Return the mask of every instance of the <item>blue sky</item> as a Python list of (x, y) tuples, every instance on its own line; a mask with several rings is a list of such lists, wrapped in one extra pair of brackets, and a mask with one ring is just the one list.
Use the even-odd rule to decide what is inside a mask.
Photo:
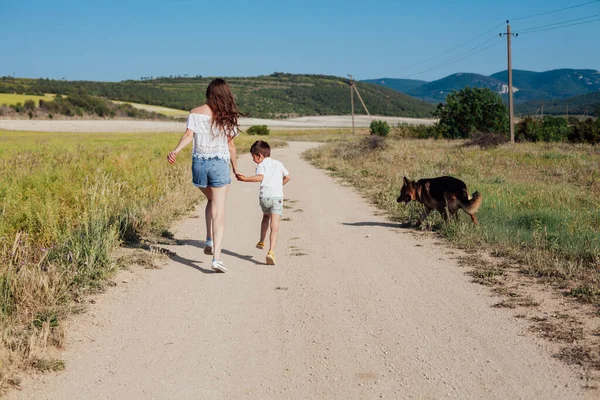
[[(79, 1), (20, 1), (0, 0), (0, 75), (114, 81), (151, 76), (181, 75), (226, 76), (256, 76), (274, 72), (315, 73), (343, 76), (351, 72), (358, 79), (389, 77), (434, 80), (456, 72), (471, 72), (490, 74), (506, 69), (506, 44), (497, 34), (505, 29), (504, 21), (511, 18), (514, 31), (600, 14), (600, 2), (535, 18), (513, 20), (517, 18), (579, 4), (587, 1), (525, 0), (483, 1), (469, 0), (432, 0), (410, 1), (374, 0), (369, 2), (349, 0), (261, 1), (207, 1), (105, 0), (97, 2)], [(600, 21), (587, 24), (523, 35), (513, 40), (513, 68), (541, 71), (559, 68), (583, 68), (600, 69)], [(440, 57), (416, 65), (412, 65), (468, 41), (490, 29), (489, 33)], [(459, 56), (475, 46), (475, 52), (495, 44), (491, 48), (459, 61)], [(458, 61), (447, 65), (452, 58)]]

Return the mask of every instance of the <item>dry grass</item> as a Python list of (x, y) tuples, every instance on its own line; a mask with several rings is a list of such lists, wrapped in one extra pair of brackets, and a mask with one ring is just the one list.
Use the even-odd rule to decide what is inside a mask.
[[(62, 362), (48, 357), (47, 349), (63, 347), (64, 339), (64, 323), (69, 314), (81, 310), (82, 298), (88, 293), (101, 290), (120, 265), (125, 262), (114, 257), (113, 252), (123, 242), (135, 243), (145, 236), (169, 241), (168, 229), (174, 219), (186, 214), (202, 198), (190, 181), (191, 157), (181, 154), (176, 165), (166, 163), (166, 155), (176, 144), (180, 135), (159, 133), (123, 134), (16, 132), (0, 132), (0, 324), (2, 332), (0, 351), (0, 389), (19, 381), (18, 375), (21, 370), (34, 369), (44, 371), (62, 369)], [(235, 141), (240, 151), (247, 151), (254, 139), (243, 135)], [(138, 256), (131, 260), (148, 268), (157, 267), (152, 258)], [(272, 146), (282, 146), (285, 142), (273, 141)]]
[(349, 139), (354, 139), (365, 136), (369, 132), (368, 128), (356, 128), (354, 135), (351, 128), (322, 128), (324, 129), (300, 130), (274, 130), (270, 133), (270, 137), (278, 138), (288, 141), (313, 142), (326, 143), (345, 141)]

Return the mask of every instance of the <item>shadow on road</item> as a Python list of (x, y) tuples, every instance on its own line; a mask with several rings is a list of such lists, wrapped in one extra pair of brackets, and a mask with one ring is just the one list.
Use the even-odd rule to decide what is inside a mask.
[(342, 225), (349, 226), (354, 226), (363, 227), (367, 226), (371, 227), (376, 226), (391, 228), (402, 228), (406, 229), (411, 227), (412, 226), (408, 223), (402, 223), (380, 222), (372, 222), (369, 221), (365, 222), (361, 222), (349, 223), (343, 222)]
[(175, 253), (172, 253), (168, 255), (170, 259), (181, 264), (188, 266), (206, 274), (213, 274), (217, 272), (215, 270), (209, 269), (204, 268), (198, 265), (195, 264), (198, 263), (203, 263), (200, 261), (196, 261), (185, 258), (180, 256)]
[[(267, 265), (264, 263), (260, 262), (256, 260), (250, 255), (243, 255), (226, 249), (222, 249), (222, 253), (226, 255), (230, 256), (246, 261), (251, 262), (257, 265)], [(186, 245), (193, 246), (198, 248), (203, 249), (206, 241), (196, 240), (191, 240), (179, 240), (178, 243), (182, 245)]]

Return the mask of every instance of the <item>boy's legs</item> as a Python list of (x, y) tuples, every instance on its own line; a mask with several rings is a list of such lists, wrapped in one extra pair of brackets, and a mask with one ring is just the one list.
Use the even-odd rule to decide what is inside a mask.
[(281, 217), (279, 214), (274, 213), (270, 215), (270, 226), (271, 230), (270, 235), (270, 246), (269, 251), (270, 251), (274, 252), (277, 243), (278, 237), (278, 232), (279, 224)]
[(258, 242), (264, 243), (266, 239), (266, 235), (270, 224), (271, 216), (270, 214), (263, 214), (263, 217), (261, 223), (260, 241)]

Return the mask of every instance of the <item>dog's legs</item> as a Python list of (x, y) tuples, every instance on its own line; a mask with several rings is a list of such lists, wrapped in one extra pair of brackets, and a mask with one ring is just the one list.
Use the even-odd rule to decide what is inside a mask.
[(421, 216), (417, 225), (420, 226), (423, 222), (428, 216), (432, 209), (425, 205), (424, 207), (425, 209)]
[(475, 215), (473, 214), (469, 214), (469, 215), (471, 218), (472, 222), (476, 225), (478, 225), (478, 221)]
[(437, 209), (438, 211), (442, 216), (445, 221), (448, 221), (448, 211), (446, 207), (441, 207)]

